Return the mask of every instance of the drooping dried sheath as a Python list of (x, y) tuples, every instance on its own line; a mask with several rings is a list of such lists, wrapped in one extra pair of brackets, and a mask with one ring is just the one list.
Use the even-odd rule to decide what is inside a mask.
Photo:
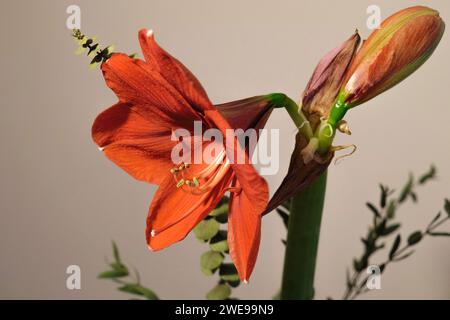
[(349, 66), (355, 55), (360, 42), (360, 37), (357, 30), (352, 36), (339, 46), (333, 49), (322, 58), (316, 67), (311, 78), (308, 83), (303, 93), (302, 100), (302, 110), (310, 122), (314, 131), (322, 118), (328, 118), (331, 109), (335, 101)]

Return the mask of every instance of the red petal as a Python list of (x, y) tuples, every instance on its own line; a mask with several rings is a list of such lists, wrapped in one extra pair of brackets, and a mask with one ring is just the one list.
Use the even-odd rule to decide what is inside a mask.
[[(243, 150), (237, 138), (231, 139), (226, 139), (228, 130), (232, 129), (226, 120), (217, 109), (206, 111), (206, 118), (214, 124), (222, 133), (225, 138), (225, 143), (227, 156), (232, 162), (232, 167), (241, 186), (248, 196), (254, 203), (255, 211), (261, 213), (265, 210), (268, 202), (268, 187), (266, 182), (258, 173), (251, 163), (247, 152)], [(237, 163), (237, 154), (242, 155), (243, 163)]]
[[(162, 249), (176, 242), (183, 240), (186, 236), (200, 221), (204, 219), (219, 202), (228, 186), (230, 185), (233, 173), (232, 170), (228, 170), (222, 180), (210, 191), (200, 195), (196, 195), (182, 190), (176, 187), (176, 183), (173, 177), (167, 178), (160, 187), (154, 197), (149, 210), (146, 234), (148, 246), (153, 251)], [(194, 167), (198, 165), (190, 165)], [(152, 230), (154, 234), (152, 237)]]
[(174, 129), (178, 127), (192, 129), (194, 120), (201, 120), (200, 116), (172, 86), (157, 72), (142, 60), (132, 59), (123, 54), (113, 54), (112, 57), (102, 64), (102, 69), (106, 83), (116, 94), (121, 102), (137, 106), (140, 106), (139, 111), (147, 119), (152, 118), (156, 121), (161, 121), (165, 123), (170, 123)]
[[(245, 190), (238, 194), (232, 193), (230, 200), (230, 208), (228, 222), (228, 242), (230, 250), (230, 255), (238, 271), (241, 280), (248, 281), (254, 267), (259, 249), (261, 228), (261, 213), (254, 204), (254, 200), (247, 195)], [(236, 182), (236, 187), (240, 187), (239, 182)]]
[(270, 100), (265, 96), (258, 96), (221, 104), (215, 106), (226, 119), (232, 128), (237, 129), (243, 129), (244, 131), (250, 128), (258, 130), (264, 127), (273, 109)]
[(169, 174), (169, 170), (174, 166), (170, 159), (172, 149), (177, 142), (171, 140), (171, 129), (144, 117), (145, 112), (139, 113), (140, 108), (121, 103), (118, 103), (100, 114), (96, 119), (92, 128), (92, 136), (94, 141), (104, 152), (107, 157), (136, 179), (152, 183), (159, 184)]
[(180, 94), (193, 106), (197, 106), (203, 109), (207, 109), (211, 108), (211, 104), (203, 87), (197, 79), (181, 62), (172, 56), (158, 45), (154, 39), (153, 32), (143, 28), (139, 33), (139, 39), (146, 62), (153, 66), (173, 87), (177, 89)]

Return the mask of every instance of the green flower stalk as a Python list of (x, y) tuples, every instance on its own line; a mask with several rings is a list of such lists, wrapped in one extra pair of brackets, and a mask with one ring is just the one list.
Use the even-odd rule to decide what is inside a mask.
[[(293, 191), (296, 192), (291, 203), (291, 207), (281, 295), (281, 299), (312, 299), (314, 295), (313, 283), (324, 197), (326, 189), (326, 169), (334, 154), (331, 145), (337, 130), (350, 134), (348, 127), (343, 119), (348, 110), (371, 99), (399, 83), (415, 71), (431, 56), (443, 35), (445, 26), (437, 11), (426, 7), (416, 6), (400, 11), (384, 21), (379, 29), (373, 32), (357, 53), (360, 37), (356, 34), (324, 57), (316, 68), (302, 98), (302, 110), (313, 128), (314, 134), (311, 138), (298, 132), (297, 142), (303, 143), (300, 152), (297, 144), (291, 159), (291, 163), (287, 176), (269, 204), (269, 210), (283, 202), (286, 195), (292, 196)], [(289, 181), (300, 181), (296, 185)], [(294, 177), (295, 172), (303, 174)], [(300, 179), (306, 173), (307, 179)]]

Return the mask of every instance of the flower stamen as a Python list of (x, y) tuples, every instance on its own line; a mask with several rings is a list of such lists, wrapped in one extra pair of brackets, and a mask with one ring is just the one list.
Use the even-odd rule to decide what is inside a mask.
[(205, 168), (194, 174), (190, 174), (189, 164), (183, 163), (171, 169), (170, 170), (175, 180), (177, 188), (189, 193), (196, 195), (200, 195), (210, 190), (219, 183), (228, 170), (230, 162), (226, 157), (225, 151), (223, 149), (212, 162), (212, 163), (205, 167)]

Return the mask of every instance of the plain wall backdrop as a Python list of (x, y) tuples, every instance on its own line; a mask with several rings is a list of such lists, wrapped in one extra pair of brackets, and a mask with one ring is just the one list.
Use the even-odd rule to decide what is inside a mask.
[[(322, 1), (198, 1), (36, 1), (10, 0), (0, 2), (1, 70), (0, 249), (0, 298), (130, 298), (109, 281), (96, 279), (97, 274), (106, 268), (105, 257), (111, 257), (111, 239), (118, 243), (125, 261), (139, 270), (144, 284), (152, 288), (163, 298), (202, 298), (218, 279), (203, 276), (199, 267), (199, 256), (207, 248), (191, 235), (184, 241), (158, 253), (147, 251), (144, 234), (147, 209), (157, 187), (135, 181), (103, 156), (91, 140), (90, 129), (95, 116), (117, 100), (106, 86), (99, 70), (89, 71), (87, 57), (74, 55), (76, 46), (65, 26), (67, 5), (75, 4), (81, 7), (82, 30), (89, 35), (97, 35), (102, 44), (114, 44), (117, 51), (131, 53), (140, 51), (136, 32), (143, 27), (152, 28), (160, 44), (192, 70), (204, 85), (214, 104), (272, 92), (283, 92), (298, 100), (317, 62), (324, 54), (346, 39), (358, 28), (364, 39), (371, 32), (366, 28), (367, 6), (374, 4), (380, 6), (383, 19), (401, 8), (422, 3), (440, 11), (445, 22), (450, 23), (450, 1)], [(365, 206), (366, 201), (378, 201), (378, 183), (382, 182), (398, 189), (405, 183), (409, 172), (422, 173), (434, 162), (439, 172), (439, 179), (418, 190), (418, 205), (405, 205), (399, 213), (405, 233), (422, 227), (443, 207), (443, 199), (450, 196), (450, 138), (449, 131), (450, 107), (450, 46), (448, 29), (437, 50), (428, 62), (412, 76), (393, 89), (349, 113), (347, 119), (353, 132), (351, 137), (340, 135), (336, 143), (355, 143), (359, 149), (353, 156), (330, 168), (316, 275), (316, 298), (341, 297), (345, 286), (345, 270), (362, 250), (360, 240), (372, 218)], [(428, 239), (419, 245), (414, 256), (389, 268), (382, 278), (382, 290), (366, 294), (365, 298), (450, 299), (450, 243), (447, 238)], [(283, 262), (285, 229), (278, 215), (272, 214), (263, 219), (262, 243), (257, 264), (249, 285), (242, 285), (232, 294), (241, 298), (270, 299), (279, 289)], [(285, 111), (275, 110), (266, 127), (280, 129), (282, 138), (280, 175), (267, 177), (272, 194), (286, 173), (296, 130)], [(72, 264), (80, 265), (82, 273), (82, 290), (66, 290), (66, 267)]]

